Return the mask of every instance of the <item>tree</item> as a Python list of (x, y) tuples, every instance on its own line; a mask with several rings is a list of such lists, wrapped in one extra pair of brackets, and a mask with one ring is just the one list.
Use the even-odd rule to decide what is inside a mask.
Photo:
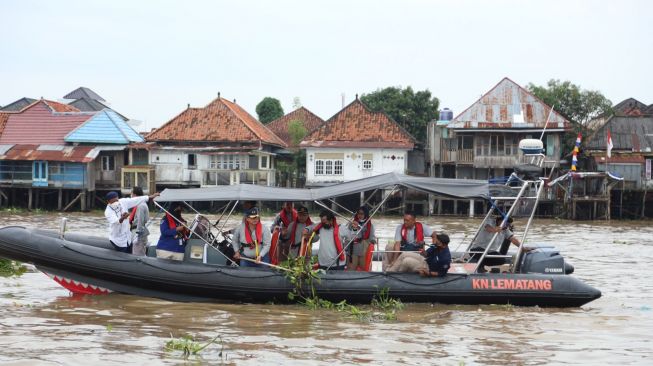
[(527, 89), (532, 93), (565, 117), (572, 123), (572, 130), (566, 133), (563, 142), (563, 154), (569, 153), (573, 147), (576, 137), (579, 132), (584, 136), (588, 136), (587, 123), (593, 119), (602, 115), (607, 115), (612, 114), (612, 102), (604, 96), (599, 91), (587, 90), (582, 90), (581, 87), (568, 81), (561, 82), (560, 80), (552, 79), (548, 81), (547, 86), (538, 86), (532, 83), (528, 84)]
[(306, 135), (307, 131), (305, 127), (302, 122), (303, 121), (297, 120), (293, 120), (288, 123), (288, 132), (290, 136), (292, 144), (295, 146), (299, 144)]
[(265, 97), (262, 101), (257, 104), (256, 108), (256, 112), (258, 116), (260, 122), (266, 124), (279, 118), (283, 116), (284, 112), (280, 102), (278, 99), (270, 97)]
[(414, 92), (412, 88), (409, 86), (404, 89), (400, 87), (388, 87), (384, 89), (378, 89), (371, 93), (362, 95), (361, 100), (370, 108), (375, 111), (380, 111), (384, 112), (416, 138), (418, 142), (424, 143), (426, 138), (426, 127), (428, 122), (438, 118), (438, 114), (439, 102), (438, 98), (431, 96), (431, 92), (428, 90)]

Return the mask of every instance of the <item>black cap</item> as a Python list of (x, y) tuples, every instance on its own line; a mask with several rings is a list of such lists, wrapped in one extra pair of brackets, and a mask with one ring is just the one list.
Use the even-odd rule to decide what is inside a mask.
[(308, 214), (309, 212), (307, 208), (308, 207), (302, 206), (300, 206), (296, 209), (297, 213), (303, 213)]
[(251, 208), (245, 212), (245, 216), (253, 218), (254, 217), (258, 217), (259, 215), (259, 210), (257, 207), (253, 207)]

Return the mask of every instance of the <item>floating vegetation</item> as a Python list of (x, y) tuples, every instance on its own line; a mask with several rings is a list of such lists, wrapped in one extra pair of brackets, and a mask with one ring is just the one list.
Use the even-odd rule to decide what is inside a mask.
[(295, 258), (291, 257), (280, 265), (289, 270), (284, 273), (293, 286), (292, 291), (288, 293), (289, 299), (297, 302), (307, 307), (311, 310), (327, 309), (345, 313), (352, 317), (362, 321), (392, 321), (397, 319), (397, 312), (405, 307), (400, 300), (390, 297), (388, 288), (383, 288), (373, 299), (371, 303), (371, 309), (366, 310), (349, 303), (345, 300), (335, 303), (317, 296), (314, 285), (315, 281), (319, 283), (320, 279), (319, 275), (320, 271), (313, 269), (313, 265), (318, 258), (312, 257), (308, 262), (305, 257)]
[(194, 339), (192, 336), (188, 335), (183, 336), (179, 338), (174, 338), (171, 333), (171, 339), (167, 341), (163, 349), (168, 352), (175, 351), (181, 351), (185, 360), (191, 355), (196, 355), (209, 346), (219, 340), (221, 347), (219, 355), (222, 359), (224, 347), (223, 341), (220, 335), (215, 336), (215, 337), (206, 343), (202, 344)]
[(27, 271), (27, 268), (21, 263), (13, 261), (8, 259), (0, 258), (0, 276), (5, 277), (20, 276)]

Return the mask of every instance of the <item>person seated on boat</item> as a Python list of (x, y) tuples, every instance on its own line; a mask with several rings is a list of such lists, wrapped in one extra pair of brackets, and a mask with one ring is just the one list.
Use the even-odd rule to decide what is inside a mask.
[[(508, 218), (505, 226), (502, 226), (503, 220), (503, 216), (498, 216), (494, 218), (489, 217), (486, 221), (484, 226), (473, 241), (470, 251), (471, 257), (469, 263), (475, 263), (479, 260), (488, 246), (490, 246), (487, 254), (494, 255), (506, 254), (508, 250), (508, 245), (503, 245), (506, 241), (520, 247), (520, 242), (511, 229), (512, 218)], [(502, 258), (485, 258), (482, 265), (479, 268), (486, 265), (490, 266), (503, 264), (506, 261)], [(491, 239), (496, 235), (493, 242)], [(505, 249), (505, 252), (500, 252)]]
[(313, 232), (314, 237), (319, 237), (318, 262), (319, 269), (330, 270), (344, 270), (346, 261), (345, 255), (340, 234), (340, 228), (333, 213), (329, 211), (322, 211), (320, 214), (320, 223), (314, 224), (309, 226), (304, 229), (303, 238), (309, 238)]
[(290, 235), (289, 241), (290, 245), (289, 249), (288, 256), (297, 257), (301, 246), (302, 238), (302, 233), (306, 227), (313, 224), (306, 206), (300, 206), (296, 209), (297, 215), (296, 219), (289, 223), (288, 228)]
[(277, 254), (279, 262), (281, 262), (287, 259), (291, 242), (290, 237), (291, 232), (288, 230), (291, 223), (297, 220), (298, 212), (295, 210), (293, 202), (288, 201), (283, 203), (282, 209), (275, 217), (271, 226), (271, 233), (278, 229), (280, 232), (277, 244)]
[(357, 211), (352, 221), (348, 224), (343, 226), (341, 233), (345, 244), (347, 246), (346, 251), (348, 255), (347, 270), (352, 270), (361, 271), (366, 269), (366, 261), (369, 245), (374, 245), (376, 242), (375, 229), (369, 216), (369, 209), (365, 206), (361, 206)]
[(184, 255), (186, 243), (191, 231), (188, 229), (186, 220), (182, 216), (184, 204), (181, 202), (171, 202), (165, 215), (161, 221), (160, 228), (161, 234), (156, 247), (156, 254), (157, 258), (167, 259), (181, 261), (184, 259)]
[(235, 252), (234, 259), (240, 261), (240, 265), (244, 267), (262, 267), (261, 262), (270, 263), (269, 253), (271, 241), (271, 234), (269, 228), (261, 223), (260, 218), (260, 213), (258, 207), (252, 207), (246, 214), (246, 222), (242, 223), (234, 232), (232, 240), (232, 244)]
[(130, 230), (129, 215), (129, 210), (137, 206), (141, 203), (158, 196), (158, 192), (148, 196), (142, 196), (130, 198), (120, 198), (117, 192), (112, 191), (106, 194), (107, 206), (104, 213), (109, 225), (109, 239), (115, 250), (127, 253), (132, 253), (132, 235)]
[(402, 252), (418, 252), (424, 248), (425, 243), (424, 238), (430, 236), (434, 242), (437, 233), (428, 226), (416, 221), (416, 216), (414, 212), (408, 211), (404, 215), (403, 224), (398, 225), (395, 232), (394, 243), (390, 243), (385, 247), (386, 252), (383, 261), (383, 269), (390, 268)]
[(419, 270), (420, 276), (441, 277), (446, 276), (451, 264), (451, 254), (448, 246), (450, 239), (448, 235), (440, 232), (436, 237), (433, 244), (425, 251), (421, 252), (429, 268), (423, 268)]

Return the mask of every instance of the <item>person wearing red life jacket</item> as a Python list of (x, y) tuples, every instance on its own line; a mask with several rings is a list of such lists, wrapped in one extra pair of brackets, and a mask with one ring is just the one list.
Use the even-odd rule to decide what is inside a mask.
[(280, 230), (279, 238), (277, 244), (277, 252), (279, 263), (287, 259), (291, 243), (290, 241), (291, 231), (288, 230), (291, 223), (296, 221), (299, 213), (295, 210), (293, 202), (288, 201), (283, 203), (282, 209), (276, 216), (270, 229), (272, 233), (276, 229)]
[(162, 220), (160, 226), (161, 235), (157, 244), (156, 251), (157, 258), (168, 259), (180, 261), (184, 259), (185, 246), (190, 232), (186, 225), (186, 220), (182, 217), (182, 213), (184, 204), (180, 201), (171, 203), (165, 216)]
[(395, 232), (394, 243), (389, 243), (386, 247), (386, 251), (390, 251), (384, 257), (384, 270), (388, 267), (392, 266), (396, 259), (400, 256), (400, 252), (418, 252), (424, 249), (425, 241), (425, 237), (431, 237), (434, 243), (437, 233), (428, 226), (421, 223), (416, 220), (416, 216), (414, 212), (408, 211), (404, 215), (403, 224), (398, 225)]
[(344, 239), (344, 245), (350, 243), (346, 251), (348, 254), (347, 270), (363, 270), (366, 266), (366, 257), (368, 253), (369, 245), (374, 245), (376, 242), (375, 229), (369, 217), (369, 210), (366, 206), (362, 206), (357, 211), (352, 221), (344, 227), (341, 233)]
[(343, 249), (342, 238), (340, 234), (340, 227), (337, 223), (334, 214), (328, 211), (322, 211), (320, 214), (320, 222), (309, 226), (304, 229), (304, 237), (310, 237), (312, 232), (319, 238), (318, 263), (320, 269), (329, 270), (344, 270), (346, 262), (345, 254)]
[[(306, 227), (313, 224), (308, 211), (307, 207), (303, 206), (299, 206), (297, 209), (297, 218), (293, 221), (289, 223), (288, 230), (290, 238), (289, 239), (290, 246), (288, 256), (293, 257), (297, 257), (301, 246), (302, 238), (302, 233)], [(315, 237), (313, 241), (316, 241)]]
[[(240, 265), (244, 267), (262, 267), (261, 262), (270, 263), (270, 258), (269, 253), (271, 241), (271, 234), (268, 227), (260, 222), (259, 210), (257, 207), (253, 207), (246, 212), (246, 222), (242, 223), (234, 232), (232, 240), (232, 244), (235, 252), (234, 259), (240, 261)], [(256, 262), (249, 261), (241, 258), (247, 258)]]

